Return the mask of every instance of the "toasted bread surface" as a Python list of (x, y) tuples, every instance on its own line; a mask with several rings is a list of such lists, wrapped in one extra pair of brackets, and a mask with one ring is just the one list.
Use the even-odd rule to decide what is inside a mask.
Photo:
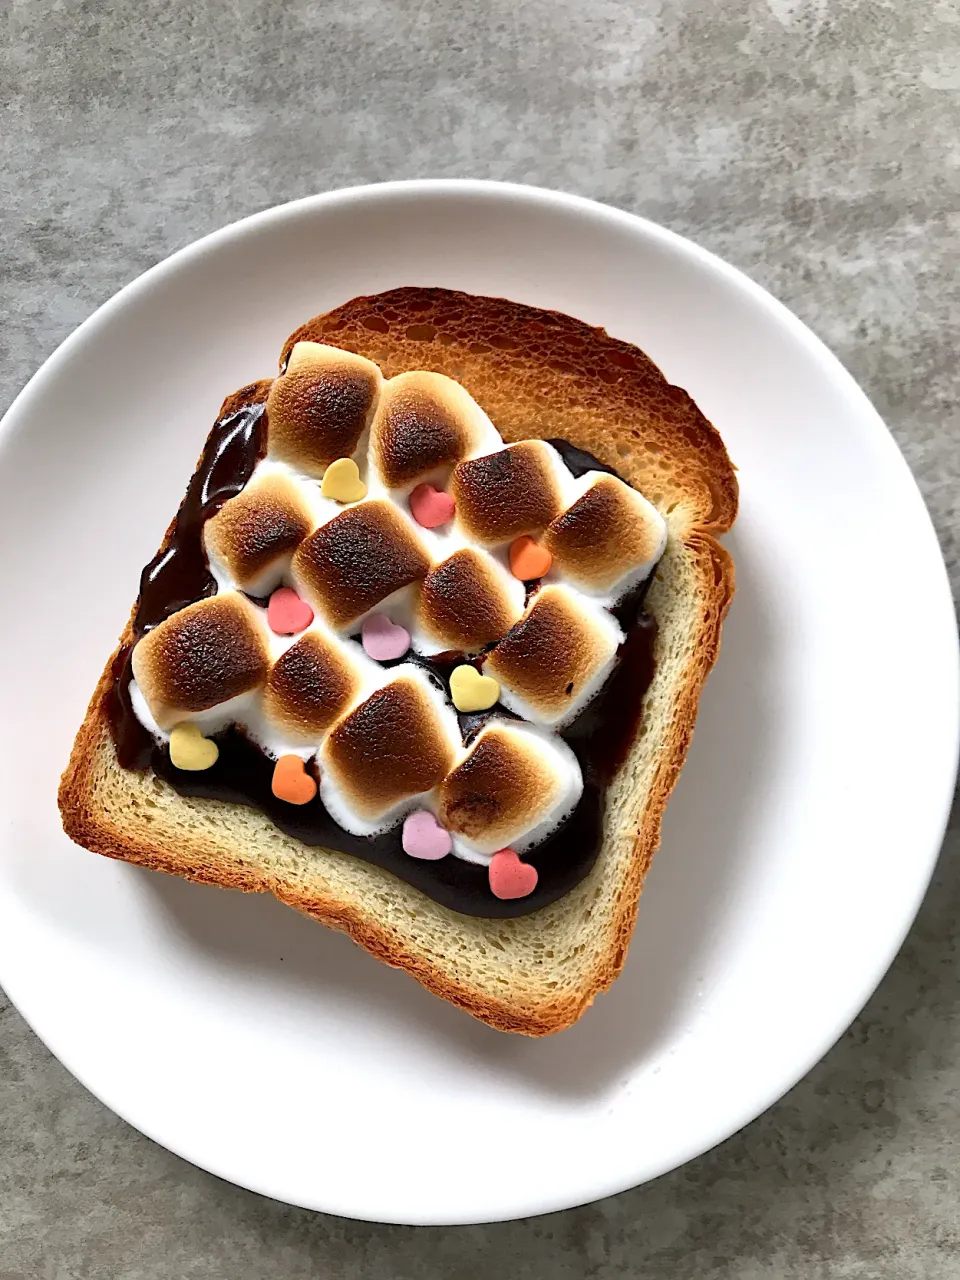
[[(498, 1029), (539, 1036), (566, 1028), (614, 981), (623, 966), (646, 872), (659, 841), (660, 819), (691, 739), (700, 691), (719, 650), (721, 626), (735, 589), (732, 559), (714, 538), (732, 525), (737, 509), (737, 480), (719, 436), (684, 392), (669, 385), (654, 364), (637, 349), (579, 321), (510, 302), (434, 289), (405, 288), (349, 302), (301, 327), (285, 344), (281, 365), (296, 341), (308, 339), (342, 347), (377, 361), (386, 377), (411, 369), (436, 370), (460, 381), (491, 417), (505, 441), (561, 437), (604, 460), (657, 505), (668, 521), (668, 544), (647, 595), (647, 610), (657, 619), (656, 667), (629, 755), (607, 791), (602, 850), (587, 878), (559, 900), (527, 916), (509, 920), (466, 917), (439, 905), (379, 867), (338, 851), (311, 848), (283, 834), (263, 813), (240, 805), (183, 797), (151, 772), (127, 771), (118, 764), (106, 711), (113, 659), (106, 664), (61, 782), (60, 803), (65, 831), (87, 849), (202, 882), (250, 891), (266, 891), (331, 927), (344, 931), (376, 957), (409, 973), (427, 988)], [(268, 380), (251, 384), (226, 398), (219, 417), (267, 397)], [(129, 622), (119, 644), (133, 640)]]

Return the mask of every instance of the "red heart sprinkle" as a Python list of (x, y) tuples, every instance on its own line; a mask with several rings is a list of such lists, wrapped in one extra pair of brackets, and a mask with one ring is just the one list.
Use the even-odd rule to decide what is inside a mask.
[(493, 854), (489, 867), (489, 881), (492, 892), (499, 899), (505, 900), (525, 897), (532, 893), (538, 882), (538, 872), (532, 865), (522, 862), (514, 850), (506, 848)]
[(428, 483), (421, 483), (415, 487), (410, 496), (410, 509), (415, 520), (423, 527), (431, 529), (438, 527), (452, 519), (455, 511), (455, 502), (448, 493), (438, 490)]
[(272, 631), (279, 635), (291, 635), (305, 630), (313, 621), (314, 613), (310, 605), (301, 599), (294, 589), (287, 587), (281, 587), (274, 591), (270, 598), (267, 611), (267, 621)]

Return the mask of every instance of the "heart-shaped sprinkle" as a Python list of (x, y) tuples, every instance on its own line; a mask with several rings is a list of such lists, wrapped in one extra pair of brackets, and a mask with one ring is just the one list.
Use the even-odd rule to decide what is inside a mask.
[(498, 701), (500, 694), (500, 687), (497, 681), (491, 677), (481, 675), (473, 666), (466, 664), (455, 667), (450, 677), (450, 690), (453, 703), (458, 711), (468, 713), (487, 710)]
[(552, 566), (552, 554), (528, 535), (522, 535), (514, 540), (510, 546), (509, 557), (511, 571), (515, 577), (523, 581), (531, 581), (545, 576)]
[(290, 587), (280, 587), (272, 593), (268, 604), (267, 615), (268, 624), (272, 631), (279, 635), (293, 635), (305, 630), (314, 620), (314, 610)]
[(506, 848), (493, 854), (489, 867), (489, 881), (491, 890), (498, 899), (506, 900), (527, 897), (535, 888), (538, 881), (538, 872), (532, 865), (522, 862), (514, 850)]
[(403, 627), (393, 623), (387, 615), (375, 612), (365, 619), (361, 629), (361, 644), (368, 656), (377, 661), (382, 662), (394, 660), (403, 656), (410, 649), (411, 639), (410, 633)]
[(307, 773), (303, 759), (297, 754), (287, 754), (277, 758), (272, 778), (272, 793), (280, 800), (296, 805), (306, 804), (314, 798), (317, 792), (317, 784), (314, 778)]
[(408, 815), (403, 824), (402, 847), (409, 856), (425, 860), (439, 860), (448, 854), (452, 847), (452, 839), (450, 833), (439, 824), (435, 816), (427, 810), (417, 810)]
[(367, 485), (361, 480), (357, 464), (352, 458), (340, 458), (329, 465), (324, 474), (321, 485), (321, 495), (343, 504), (359, 502), (367, 495)]
[(455, 512), (455, 501), (448, 493), (438, 490), (428, 483), (421, 483), (414, 488), (410, 495), (410, 510), (415, 520), (423, 527), (433, 529), (451, 520)]
[(216, 743), (204, 737), (196, 724), (188, 721), (177, 724), (171, 731), (169, 749), (171, 762), (177, 769), (187, 771), (201, 771), (211, 768), (216, 762), (220, 752)]

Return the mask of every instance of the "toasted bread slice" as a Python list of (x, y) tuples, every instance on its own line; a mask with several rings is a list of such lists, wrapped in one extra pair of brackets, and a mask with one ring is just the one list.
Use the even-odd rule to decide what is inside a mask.
[[(656, 665), (631, 750), (607, 792), (602, 850), (587, 879), (554, 903), (519, 919), (486, 919), (464, 916), (439, 905), (386, 871), (344, 853), (308, 847), (284, 834), (258, 810), (223, 802), (182, 797), (153, 773), (126, 770), (118, 762), (104, 704), (113, 678), (112, 657), (97, 684), (58, 794), (65, 829), (76, 842), (93, 851), (210, 884), (273, 894), (283, 902), (348, 935), (379, 959), (404, 970), (434, 993), (498, 1029), (538, 1036), (565, 1029), (616, 979), (624, 963), (645, 875), (658, 844), (662, 813), (691, 739), (701, 688), (718, 652), (722, 622), (734, 592), (732, 559), (714, 538), (733, 524), (738, 500), (737, 480), (720, 438), (686, 393), (670, 384), (641, 351), (575, 319), (506, 301), (436, 289), (406, 288), (352, 301), (305, 324), (286, 342), (283, 359), (296, 341), (309, 339), (355, 351), (376, 361), (388, 377), (413, 368), (437, 371), (459, 380), (489, 415), (506, 441), (561, 436), (612, 466), (661, 510), (669, 525), (668, 544), (647, 595), (646, 608), (657, 620)], [(220, 416), (266, 397), (269, 381), (246, 387), (226, 400)], [(129, 623), (120, 645), (133, 639)]]

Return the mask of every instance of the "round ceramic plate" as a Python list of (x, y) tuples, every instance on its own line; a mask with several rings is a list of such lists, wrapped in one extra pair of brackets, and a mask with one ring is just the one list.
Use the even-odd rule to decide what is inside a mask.
[[(351, 1217), (422, 1224), (494, 1220), (554, 1210), (623, 1190), (692, 1158), (752, 1119), (806, 1073), (856, 1015), (896, 953), (928, 882), (945, 824), (957, 743), (957, 648), (944, 566), (917, 488), (882, 422), (845, 371), (801, 323), (744, 276), (681, 238), (627, 214), (556, 193), (489, 183), (443, 181), (364, 187), (303, 200), (244, 220), (172, 256), (101, 307), (45, 364), (9, 411), (0, 440), (0, 541), (20, 576), (2, 604), (0, 981), (47, 1046), (104, 1103), (158, 1142), (217, 1175), (281, 1200)], [(739, 585), (686, 767), (671, 802), (624, 975), (575, 1028), (540, 1042), (499, 1034), (435, 998), (350, 943), (269, 899), (199, 887), (76, 849), (60, 831), (55, 788), (91, 692), (226, 392), (274, 371), (283, 339), (305, 319), (360, 294), (408, 284), (446, 286), (565, 311), (642, 347), (717, 425), (740, 472), (742, 512), (729, 539)]]

